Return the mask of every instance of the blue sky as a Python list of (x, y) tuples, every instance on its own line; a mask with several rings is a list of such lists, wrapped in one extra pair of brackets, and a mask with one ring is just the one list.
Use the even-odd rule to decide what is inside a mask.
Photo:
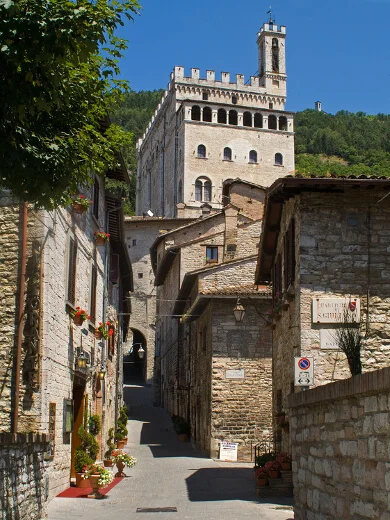
[(180, 0), (140, 0), (143, 8), (141, 14), (122, 28), (120, 35), (130, 40), (126, 58), (121, 61), (121, 77), (127, 79), (134, 90), (152, 90), (166, 87), (170, 73), (175, 65), (183, 65), (189, 76), (191, 67), (199, 67), (204, 78), (206, 69), (215, 69), (218, 78), (221, 71), (244, 74), (247, 79), (257, 71), (257, 55), (256, 34), (263, 22), (267, 20), (267, 12), (271, 4), (277, 22), (287, 26), (286, 48), (287, 52), (288, 95), (287, 110), (297, 111), (313, 107), (316, 100), (321, 100), (325, 112), (334, 113), (339, 110), (362, 111), (371, 114), (390, 113), (390, 46), (388, 26), (390, 22), (390, 0), (298, 0), (267, 2), (256, 0), (198, 0), (194, 2)]

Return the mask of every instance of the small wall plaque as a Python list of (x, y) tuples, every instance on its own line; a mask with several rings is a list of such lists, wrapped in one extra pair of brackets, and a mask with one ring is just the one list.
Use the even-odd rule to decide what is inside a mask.
[(238, 369), (236, 370), (226, 370), (225, 375), (225, 379), (245, 379), (245, 373), (244, 369)]
[(312, 317), (313, 323), (342, 323), (346, 321), (346, 317), (351, 321), (360, 322), (360, 299), (347, 297), (343, 298), (312, 298)]

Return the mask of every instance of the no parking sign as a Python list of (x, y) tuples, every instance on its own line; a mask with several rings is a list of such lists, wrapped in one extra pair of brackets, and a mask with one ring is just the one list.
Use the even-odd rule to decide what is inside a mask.
[(314, 385), (314, 365), (312, 357), (294, 357), (294, 386), (310, 386)]

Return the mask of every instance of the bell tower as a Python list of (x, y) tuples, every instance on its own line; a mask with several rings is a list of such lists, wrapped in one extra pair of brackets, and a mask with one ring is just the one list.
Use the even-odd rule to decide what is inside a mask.
[(286, 54), (285, 49), (286, 27), (282, 26), (278, 27), (275, 23), (271, 14), (268, 23), (264, 23), (259, 32), (257, 40), (258, 48), (258, 70), (260, 86), (265, 87), (268, 94), (286, 97)]

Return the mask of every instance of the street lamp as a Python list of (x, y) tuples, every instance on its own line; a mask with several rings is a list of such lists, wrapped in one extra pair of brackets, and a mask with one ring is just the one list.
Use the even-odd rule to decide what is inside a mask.
[(97, 378), (101, 381), (105, 379), (106, 370), (105, 369), (103, 365), (102, 365), (99, 370), (97, 376)]
[(141, 360), (143, 359), (145, 354), (145, 350), (143, 349), (142, 344), (138, 350), (138, 355)]
[(237, 323), (241, 323), (243, 320), (246, 312), (243, 306), (240, 301), (240, 299), (238, 296), (235, 308), (233, 310), (234, 316)]
[(77, 349), (76, 354), (76, 361), (75, 359), (76, 364), (76, 368), (81, 370), (86, 369), (89, 358), (88, 354), (81, 347)]

